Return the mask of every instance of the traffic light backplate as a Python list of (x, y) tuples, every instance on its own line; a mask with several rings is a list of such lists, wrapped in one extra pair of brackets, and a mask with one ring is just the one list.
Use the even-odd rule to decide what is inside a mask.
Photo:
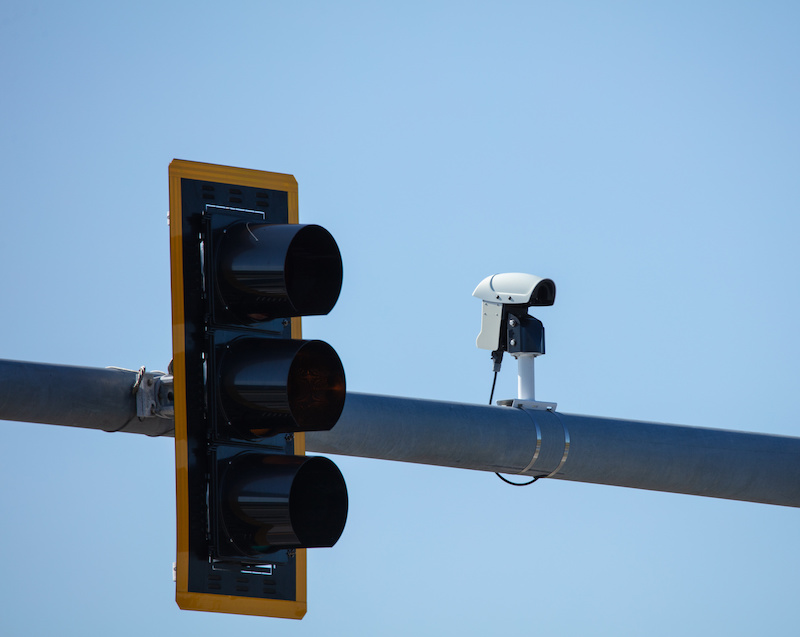
[(341, 259), (332, 237), (319, 226), (298, 226), (297, 182), (289, 175), (174, 160), (169, 169), (177, 508), (177, 601), (180, 608), (301, 619), (306, 612), (306, 547), (333, 545), (343, 530), (348, 498), (341, 474), (328, 458), (306, 458), (304, 431), (333, 427), (344, 405), (344, 374), (335, 351), (322, 341), (301, 341), (300, 315), (327, 313), (336, 301), (341, 284)]

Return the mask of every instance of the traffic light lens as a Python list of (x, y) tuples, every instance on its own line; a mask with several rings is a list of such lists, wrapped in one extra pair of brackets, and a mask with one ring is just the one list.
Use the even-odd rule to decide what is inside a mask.
[(345, 526), (348, 504), (347, 492), (343, 476), (336, 465), (326, 458), (314, 457), (304, 464), (298, 472), (293, 483), (290, 496), (292, 525), (302, 547), (331, 547), (337, 542)]
[(292, 362), (287, 380), (287, 395), (289, 405), (298, 429), (305, 431), (312, 430), (329, 430), (334, 426), (342, 412), (346, 393), (344, 371), (337, 354), (328, 344), (321, 341), (309, 341), (305, 346), (299, 349)]
[(341, 289), (343, 271), (340, 252), (331, 234), (319, 225), (259, 224), (248, 222), (239, 222), (225, 229), (220, 241), (216, 278), (216, 288), (225, 310), (232, 312), (242, 320), (251, 323), (282, 317), (327, 314), (335, 305)]
[(343, 366), (334, 349), (322, 341), (281, 340), (250, 338), (241, 338), (234, 341), (224, 353), (221, 364), (221, 389), (220, 402), (225, 420), (230, 426), (233, 437), (253, 439), (289, 432), (330, 430), (337, 422), (344, 407), (346, 388)]
[(331, 234), (321, 226), (307, 225), (300, 228), (293, 238), (287, 252), (285, 266), (285, 279), (287, 296), (298, 315), (325, 315), (334, 307), (340, 293), (343, 275), (342, 261), (338, 248)]
[(348, 503), (346, 486), (341, 473), (333, 462), (323, 457), (286, 456), (257, 453), (245, 453), (231, 460), (222, 478), (223, 501), (227, 504), (223, 517), (228, 535), (236, 545), (236, 549), (250, 556), (267, 553), (276, 549), (330, 547), (338, 541), (346, 522)]

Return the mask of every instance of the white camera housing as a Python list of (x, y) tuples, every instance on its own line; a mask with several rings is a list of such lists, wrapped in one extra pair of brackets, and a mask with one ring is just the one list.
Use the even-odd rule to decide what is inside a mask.
[(481, 331), (475, 342), (478, 348), (494, 351), (500, 349), (504, 312), (504, 306), (522, 306), (526, 308), (532, 306), (549, 306), (554, 304), (556, 291), (555, 283), (550, 279), (523, 273), (502, 273), (486, 277), (475, 289), (473, 296), (482, 300)]

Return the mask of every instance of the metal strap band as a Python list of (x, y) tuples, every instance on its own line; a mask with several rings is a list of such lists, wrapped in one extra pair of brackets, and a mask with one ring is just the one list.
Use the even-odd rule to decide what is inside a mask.
[(555, 475), (561, 470), (565, 463), (569, 454), (570, 444), (570, 440), (569, 433), (565, 425), (556, 411), (551, 412), (558, 420), (561, 424), (563, 428), (564, 434), (564, 452), (560, 463), (554, 471), (543, 477), (549, 478)]
[(532, 420), (536, 430), (536, 438), (537, 436), (535, 451), (532, 458), (530, 462), (523, 470), (519, 472), (519, 475), (524, 474), (532, 468), (538, 458), (541, 449), (542, 441), (541, 431), (539, 426), (532, 414), (528, 414)]

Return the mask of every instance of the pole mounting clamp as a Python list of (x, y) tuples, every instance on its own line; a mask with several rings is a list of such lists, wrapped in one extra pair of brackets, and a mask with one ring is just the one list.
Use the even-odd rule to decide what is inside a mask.
[(514, 399), (497, 400), (497, 405), (513, 407), (523, 409), (547, 411), (555, 412), (557, 407), (557, 403), (537, 401)]
[(160, 418), (173, 419), (174, 413), (173, 376), (160, 371), (147, 372), (143, 365), (138, 371), (136, 380), (132, 388), (132, 392), (136, 398), (137, 418), (142, 419), (156, 417)]

